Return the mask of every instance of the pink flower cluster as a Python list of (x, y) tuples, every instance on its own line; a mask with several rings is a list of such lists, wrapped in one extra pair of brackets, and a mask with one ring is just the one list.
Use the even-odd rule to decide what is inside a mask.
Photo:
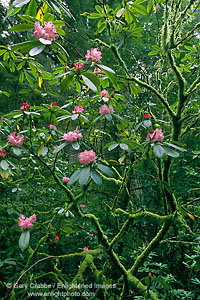
[[(96, 66), (95, 65), (94, 72), (95, 73), (105, 73), (101, 71), (101, 69)], [(102, 76), (102, 74), (97, 74), (97, 76)]]
[(110, 97), (107, 90), (105, 89), (101, 91), (101, 97), (103, 97), (110, 98)]
[(8, 153), (7, 154), (6, 150), (1, 150), (0, 152), (0, 156), (3, 160), (5, 158)]
[(74, 67), (76, 71), (79, 71), (83, 69), (84, 68), (84, 64), (80, 62), (75, 63), (77, 64), (73, 64), (73, 68)]
[(97, 62), (101, 63), (102, 52), (99, 51), (98, 48), (92, 48), (90, 52), (90, 50), (87, 50), (87, 53), (85, 57), (87, 62), (89, 60), (90, 58), (92, 62), (98, 61)]
[(74, 114), (82, 114), (84, 110), (82, 106), (78, 105), (80, 106), (75, 106), (73, 111), (71, 112)]
[(151, 130), (153, 131), (149, 132), (146, 138), (147, 141), (151, 141), (155, 142), (160, 141), (162, 142), (164, 139), (163, 132), (162, 134), (162, 129), (159, 130), (157, 127), (156, 130)]
[(36, 220), (36, 215), (34, 214), (28, 218), (27, 218), (23, 215), (21, 214), (19, 218), (17, 219), (19, 219), (18, 226), (22, 229), (29, 229), (33, 228), (33, 225), (32, 222), (33, 224)]
[(145, 114), (144, 115), (144, 119), (147, 119), (152, 118), (151, 114), (149, 113)]
[(113, 109), (112, 105), (106, 106), (108, 105), (103, 105), (103, 106), (99, 108), (99, 113), (102, 115), (109, 114), (113, 114), (114, 113), (114, 109)]
[(20, 111), (21, 110), (27, 111), (29, 109), (29, 105), (26, 101), (26, 103), (23, 103), (22, 107), (20, 107)]
[(67, 183), (69, 181), (69, 177), (63, 177), (62, 180), (63, 183)]
[(38, 21), (36, 22), (35, 23), (33, 36), (35, 37), (35, 40), (39, 40), (41, 38), (52, 41), (54, 41), (56, 40), (56, 36), (58, 36), (57, 32), (56, 34), (56, 29), (53, 23), (52, 22), (48, 22), (48, 23), (44, 21), (45, 28), (41, 26), (39, 21)]
[(79, 162), (84, 165), (88, 165), (93, 162), (95, 162), (97, 158), (96, 153), (92, 150), (88, 151), (86, 150), (83, 152), (79, 153)]
[(49, 129), (54, 130), (58, 129), (57, 128), (54, 123), (50, 123), (52, 124), (48, 125)]
[(73, 130), (75, 131), (71, 131), (69, 132), (64, 134), (63, 139), (67, 142), (73, 143), (74, 142), (78, 140), (79, 138), (79, 140), (84, 137), (81, 135), (83, 134), (79, 133), (78, 129)]
[(55, 102), (53, 102), (49, 105), (52, 107), (57, 106), (57, 103)]
[(19, 147), (22, 146), (22, 145), (24, 141), (24, 137), (19, 135), (18, 134), (15, 138), (16, 132), (12, 132), (8, 137), (8, 141), (13, 145), (11, 146), (15, 146)]

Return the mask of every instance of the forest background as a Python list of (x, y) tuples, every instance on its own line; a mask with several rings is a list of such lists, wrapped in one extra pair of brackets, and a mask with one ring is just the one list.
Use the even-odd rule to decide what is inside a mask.
[[(199, 1), (192, 0), (156, 1), (78, 0), (62, 1), (17, 0), (10, 3), (8, 10), (1, 4), (0, 67), (0, 176), (1, 201), (0, 238), (0, 298), (5, 299), (56, 299), (119, 299), (167, 299), (200, 299), (199, 260), (200, 256), (199, 237), (199, 194), (200, 174), (199, 89), (200, 85), (199, 50), (200, 25)], [(36, 40), (33, 35), (37, 21), (44, 27), (46, 22), (52, 22), (58, 34), (55, 39), (43, 38)], [(84, 152), (93, 150), (89, 159)], [(70, 141), (68, 133), (74, 137)]]

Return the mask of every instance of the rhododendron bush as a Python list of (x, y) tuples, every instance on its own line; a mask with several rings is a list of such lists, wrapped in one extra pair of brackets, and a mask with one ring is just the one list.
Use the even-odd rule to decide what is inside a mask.
[[(19, 82), (23, 87), (19, 92), (21, 103), (16, 103), (16, 110), (2, 114), (0, 122), (0, 169), (2, 193), (2, 228), (1, 235), (2, 253), (7, 255), (0, 262), (2, 267), (8, 258), (13, 260), (3, 274), (2, 287), (4, 299), (32, 299), (27, 292), (38, 292), (38, 284), (45, 284), (40, 299), (53, 298), (59, 290), (59, 299), (173, 299), (176, 288), (172, 284), (174, 279), (172, 266), (167, 266), (166, 261), (170, 256), (171, 246), (165, 250), (166, 241), (181, 243), (198, 244), (199, 231), (196, 200), (192, 193), (189, 200), (177, 192), (173, 180), (176, 167), (190, 155), (183, 138), (199, 120), (199, 113), (196, 107), (191, 108), (190, 103), (196, 96), (200, 81), (197, 50), (199, 46), (194, 36), (197, 29), (195, 14), (199, 1), (174, 1), (172, 6), (166, 1), (118, 1), (116, 8), (109, 7), (103, 0), (99, 0), (92, 13), (83, 12), (82, 17), (91, 23), (93, 18), (99, 20), (94, 38), (85, 38), (90, 46), (88, 50), (81, 46), (69, 48), (67, 29), (79, 34), (68, 22), (74, 18), (62, 1), (15, 0), (8, 10), (6, 18), (15, 18), (14, 26), (8, 28), (8, 32), (27, 32), (25, 41), (1, 46), (0, 53), (0, 66), (4, 72), (15, 72)], [(124, 56), (118, 37), (127, 36), (140, 40), (142, 30), (150, 26), (150, 21), (161, 8), (163, 16), (160, 38), (146, 56), (157, 55), (157, 61), (148, 75), (149, 66), (135, 57), (133, 49), (129, 49)], [(197, 290), (189, 286), (192, 299), (197, 299)], [(158, 266), (163, 263), (166, 273), (158, 272)], [(157, 265), (152, 263), (153, 254), (157, 260)], [(186, 21), (193, 24), (184, 29)], [(195, 50), (190, 46), (192, 36)], [(51, 60), (50, 68), (44, 63)], [(195, 271), (191, 270), (190, 277), (194, 276)], [(75, 286), (69, 290), (69, 283)], [(72, 51), (76, 50), (76, 60)]]

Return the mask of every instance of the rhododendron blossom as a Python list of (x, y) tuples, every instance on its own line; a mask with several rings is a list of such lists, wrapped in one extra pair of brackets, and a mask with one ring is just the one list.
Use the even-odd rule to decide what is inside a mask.
[(56, 34), (56, 29), (53, 23), (51, 22), (44, 22), (45, 27), (43, 27), (41, 26), (39, 21), (35, 22), (33, 37), (34, 35), (35, 39), (35, 40), (39, 40), (41, 38), (52, 41), (54, 41), (56, 40), (56, 36), (58, 36), (57, 32)]
[(8, 141), (13, 145), (11, 146), (15, 146), (19, 147), (22, 146), (22, 145), (24, 141), (24, 137), (19, 135), (18, 134), (15, 138), (16, 132), (12, 132), (8, 137)]
[(29, 109), (29, 105), (26, 101), (26, 103), (23, 103), (22, 107), (19, 108), (22, 110), (27, 111)]
[(101, 97), (104, 97), (109, 99), (110, 97), (107, 90), (105, 89), (101, 91)]
[(107, 106), (107, 105), (104, 104), (103, 106), (99, 108), (99, 113), (102, 115), (109, 114), (113, 114), (114, 113), (114, 109), (113, 109), (112, 105)]
[(6, 150), (1, 150), (0, 152), (0, 156), (3, 160), (5, 158), (8, 153), (7, 154)]
[(98, 61), (97, 62), (101, 63), (101, 58), (102, 52), (99, 51), (98, 48), (92, 48), (90, 52), (90, 50), (87, 50), (87, 53), (85, 57), (87, 62), (90, 58), (92, 62)]
[(93, 162), (95, 162), (97, 158), (96, 153), (92, 150), (88, 151), (86, 150), (83, 152), (79, 153), (79, 162), (84, 165), (88, 165)]
[(93, 233), (89, 233), (89, 236), (92, 237), (93, 237)]
[(57, 128), (54, 123), (50, 123), (52, 124), (48, 125), (49, 129), (54, 130), (58, 129)]
[(149, 113), (145, 114), (144, 113), (144, 118), (147, 119), (152, 118), (151, 114)]
[(74, 114), (82, 114), (84, 110), (82, 106), (78, 105), (80, 106), (75, 106), (73, 111), (71, 112)]
[(55, 241), (59, 241), (59, 238), (57, 234), (56, 237), (54, 239)]
[(17, 219), (19, 219), (18, 226), (22, 229), (29, 229), (33, 228), (33, 224), (36, 220), (36, 215), (34, 214), (28, 218), (27, 218), (23, 215), (21, 214), (19, 218)]
[(153, 131), (149, 132), (146, 138), (147, 141), (151, 141), (155, 142), (160, 141), (162, 142), (164, 139), (163, 132), (162, 134), (162, 129), (159, 130), (157, 127), (156, 130), (151, 130)]
[(79, 71), (83, 69), (84, 68), (84, 64), (80, 62), (75, 63), (77, 64), (73, 64), (73, 68), (74, 67), (76, 71)]
[(67, 183), (69, 181), (69, 177), (63, 177), (62, 180), (63, 183)]
[(57, 103), (55, 102), (53, 102), (49, 105), (52, 107), (57, 106)]
[(88, 251), (89, 249), (86, 247), (84, 247), (84, 251)]
[(73, 143), (74, 142), (81, 139), (82, 137), (83, 139), (83, 137), (81, 133), (80, 134), (77, 128), (76, 130), (72, 131), (69, 132), (64, 134), (63, 139), (67, 142)]

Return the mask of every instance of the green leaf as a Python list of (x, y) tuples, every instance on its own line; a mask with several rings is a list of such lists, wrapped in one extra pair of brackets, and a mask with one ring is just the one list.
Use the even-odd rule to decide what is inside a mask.
[(84, 82), (93, 92), (97, 93), (97, 88), (96, 87), (90, 79), (87, 78), (89, 77), (87, 77), (83, 75), (82, 74), (82, 78)]
[(36, 18), (29, 15), (18, 15), (18, 17), (19, 17), (23, 20), (24, 20), (29, 23), (34, 24), (36, 24), (34, 23), (38, 20)]
[(87, 182), (89, 178), (90, 172), (90, 167), (88, 166), (83, 168), (82, 168), (78, 176), (79, 177), (79, 181), (80, 185), (85, 185)]
[(113, 120), (112, 119), (112, 116), (109, 114), (105, 114), (105, 118), (109, 121)]
[(11, 5), (7, 12), (7, 14), (6, 18), (10, 16), (12, 16), (18, 13), (22, 8), (23, 7), (13, 8), (13, 6)]
[(15, 25), (7, 30), (10, 32), (20, 32), (29, 30), (33, 29), (34, 25), (33, 27), (33, 24), (18, 24), (20, 25)]
[(92, 168), (91, 169), (91, 174), (90, 174), (92, 179), (96, 184), (101, 185), (102, 183), (102, 179), (100, 175)]
[(157, 156), (155, 157), (162, 158), (162, 156), (163, 156), (165, 152), (164, 148), (160, 145), (158, 144), (154, 144), (153, 148), (154, 154)]
[(57, 12), (59, 13), (57, 14), (61, 14), (61, 12), (59, 8), (52, 2), (50, 2), (53, 7), (56, 11)]
[(23, 251), (28, 247), (30, 239), (30, 231), (26, 231), (22, 232), (22, 233), (19, 239), (19, 248)]
[(179, 153), (176, 151), (170, 148), (163, 145), (164, 146), (162, 146), (166, 154), (172, 157), (179, 157)]
[(148, 54), (149, 56), (158, 54), (158, 51), (154, 50), (150, 51)]
[(66, 145), (66, 143), (64, 143), (60, 145), (54, 149), (53, 154), (54, 154), (62, 150)]
[(147, 13), (151, 13), (150, 12), (152, 9), (154, 4), (154, 0), (149, 0), (147, 7)]
[(119, 145), (121, 149), (125, 150), (125, 151), (129, 150), (128, 144), (127, 146), (125, 143), (120, 143)]
[(2, 160), (0, 164), (0, 165), (3, 170), (7, 170), (9, 166), (7, 162), (8, 161)]
[(151, 121), (150, 120), (146, 120), (144, 122), (143, 120), (143, 124), (146, 125), (144, 126), (148, 128), (151, 127)]
[(29, 77), (32, 81), (37, 82), (37, 78), (31, 73), (28, 71), (24, 70), (25, 75)]
[(166, 142), (163, 143), (165, 144), (176, 149), (180, 151), (187, 151), (187, 150), (174, 144)]
[(108, 147), (108, 151), (111, 151), (120, 145), (118, 143), (114, 143)]
[(14, 6), (12, 7), (21, 7), (26, 4), (30, 2), (30, 0), (15, 0), (12, 5)]
[(132, 15), (128, 7), (128, 5), (126, 5), (125, 10), (125, 18), (128, 24), (131, 24), (133, 19), (132, 16)]
[(89, 18), (93, 19), (102, 18), (102, 15), (97, 13), (91, 13), (86, 17)]
[(39, 40), (42, 44), (46, 45), (50, 45), (52, 42), (49, 40), (43, 39), (45, 38), (40, 38)]
[(100, 14), (103, 14), (103, 10), (101, 6), (97, 5), (95, 5), (95, 7), (96, 11)]
[(74, 73), (72, 73), (68, 75), (67, 76), (62, 82), (60, 87), (61, 93), (64, 93), (68, 88), (71, 83), (74, 76)]
[(45, 156), (48, 152), (48, 147), (44, 147), (40, 150), (40, 154), (43, 156)]
[(31, 0), (31, 1), (28, 6), (28, 8), (26, 13), (29, 17), (30, 16), (36, 17), (37, 13), (37, 6), (38, 8), (36, 0)]
[(72, 228), (70, 227), (63, 227), (63, 229), (62, 229), (65, 233), (70, 234), (72, 234), (74, 232)]
[(70, 178), (70, 179), (67, 184), (69, 185), (73, 184), (76, 180), (77, 182), (78, 177), (79, 179), (79, 174), (81, 170), (79, 168), (78, 170), (74, 172)]
[(131, 8), (133, 8), (138, 12), (145, 15), (147, 14), (146, 8), (143, 6), (134, 2), (131, 4)]
[(72, 146), (75, 150), (79, 150), (80, 146), (78, 142), (74, 142), (73, 141)]
[(13, 147), (13, 153), (18, 156), (22, 155), (21, 154), (21, 149), (17, 147)]
[(101, 64), (97, 64), (97, 66), (101, 69), (111, 73), (115, 74), (115, 71), (110, 68), (106, 66)]
[(109, 176), (109, 177), (113, 177), (114, 175), (113, 171), (108, 167), (104, 165), (100, 164), (97, 164), (97, 168), (105, 174)]
[(41, 46), (37, 46), (33, 48), (29, 51), (29, 54), (32, 56), (38, 55), (40, 53), (45, 49), (45, 45), (39, 45)]

